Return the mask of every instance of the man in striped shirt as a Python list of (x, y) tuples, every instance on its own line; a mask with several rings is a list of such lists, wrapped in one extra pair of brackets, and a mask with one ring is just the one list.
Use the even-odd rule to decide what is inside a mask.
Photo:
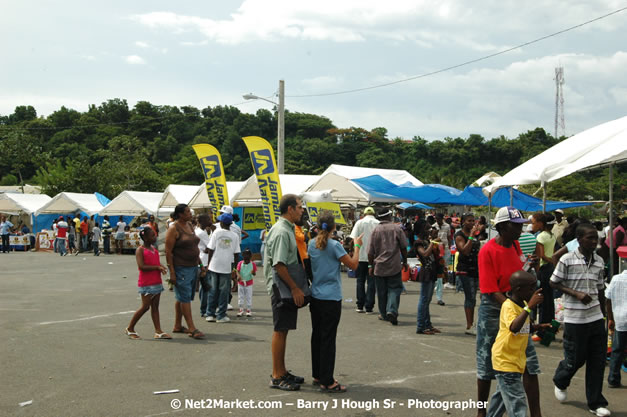
[(610, 411), (606, 408), (608, 404), (602, 393), (606, 355), (606, 345), (607, 337), (604, 324), (605, 306), (603, 271), (604, 264), (602, 258), (594, 253), (598, 240), (597, 230), (590, 224), (580, 224), (576, 230), (576, 236), (579, 243), (579, 249), (562, 256), (551, 277), (551, 287), (563, 291), (564, 317), (564, 359), (558, 365), (553, 380), (555, 387), (555, 397), (561, 402), (566, 400), (568, 387), (577, 370), (586, 364), (585, 382), (587, 402), (590, 412), (598, 416), (610, 416)]

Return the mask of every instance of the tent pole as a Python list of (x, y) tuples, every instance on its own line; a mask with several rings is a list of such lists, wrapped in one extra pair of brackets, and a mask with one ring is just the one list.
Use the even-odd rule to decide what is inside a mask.
[(609, 168), (609, 249), (610, 247), (609, 255), (609, 275), (610, 281), (615, 274), (613, 262), (614, 256), (613, 231), (614, 218), (613, 213), (613, 167), (614, 163), (610, 163)]
[(542, 207), (543, 213), (546, 213), (546, 185), (545, 181), (542, 181), (543, 198)]
[(488, 240), (491, 239), (491, 226), (490, 228), (491, 220), (491, 209), (492, 205), (491, 201), (492, 197), (492, 194), (491, 191), (488, 197), (488, 207), (487, 224), (488, 236)]
[(510, 206), (513, 206), (513, 187), (511, 187), (509, 188), (510, 200)]

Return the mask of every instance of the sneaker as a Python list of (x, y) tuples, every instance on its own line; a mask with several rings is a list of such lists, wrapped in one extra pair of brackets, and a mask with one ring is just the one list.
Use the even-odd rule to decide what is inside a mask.
[(240, 309), (238, 313), (235, 315), (238, 317), (242, 317), (244, 313), (242, 309)]
[(590, 409), (589, 411), (593, 414), (600, 417), (608, 416), (612, 415), (611, 414), (610, 410), (604, 407), (600, 407), (594, 410)]
[(474, 323), (471, 327), (471, 328), (465, 330), (465, 334), (469, 335), (476, 336), (476, 326)]
[(214, 316), (207, 316), (206, 319), (207, 322), (216, 322), (216, 317)]
[(441, 306), (445, 306), (445, 302), (443, 300), (439, 300), (438, 299), (437, 304)]
[(361, 307), (357, 307), (355, 311), (358, 313), (363, 313), (366, 311)]
[(615, 384), (609, 383), (608, 381), (608, 387), (611, 388), (621, 388), (622, 386), (622, 384), (621, 383)]
[(247, 310), (246, 315), (248, 317), (252, 317), (253, 314), (252, 313), (250, 310)]
[(446, 289), (455, 289), (455, 288), (452, 284), (448, 283), (447, 283), (442, 286)]
[(79, 252), (78, 251), (74, 253), (74, 256), (78, 256)]
[(554, 389), (554, 393), (555, 397), (559, 402), (563, 402), (566, 401), (567, 397), (567, 390), (562, 390), (555, 386)]
[(230, 318), (226, 316), (220, 319), (216, 320), (217, 323), (225, 323), (230, 322)]
[(232, 310), (235, 308), (229, 303), (227, 307), (227, 310), (231, 311)]
[(375, 313), (371, 310), (366, 310), (365, 314), (367, 315), (371, 315)]

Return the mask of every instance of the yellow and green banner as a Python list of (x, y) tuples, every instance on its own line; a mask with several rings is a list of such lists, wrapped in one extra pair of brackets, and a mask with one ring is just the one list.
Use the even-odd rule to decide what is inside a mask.
[(257, 230), (265, 228), (265, 220), (263, 211), (263, 207), (244, 207), (243, 210), (243, 230)]
[(197, 144), (192, 146), (198, 158), (205, 177), (205, 181), (207, 193), (212, 206), (212, 210), (215, 218), (222, 206), (229, 205), (229, 201), (225, 175), (221, 158), (219, 151), (214, 146), (207, 144)]
[(248, 150), (254, 172), (256, 176), (261, 197), (265, 228), (268, 230), (277, 222), (280, 216), (280, 210), (279, 205), (282, 194), (277, 166), (272, 147), (265, 139), (257, 136), (250, 136), (242, 138)]
[(325, 211), (329, 211), (333, 213), (335, 220), (335, 224), (347, 224), (342, 214), (339, 203), (329, 202), (318, 202), (314, 203), (308, 202), (306, 204), (308, 212), (310, 219), (313, 223), (317, 223), (319, 213)]

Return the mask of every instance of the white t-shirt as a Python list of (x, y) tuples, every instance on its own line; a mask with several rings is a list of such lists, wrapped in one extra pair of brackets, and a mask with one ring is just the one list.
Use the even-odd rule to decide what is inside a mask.
[(217, 228), (211, 235), (209, 241), (208, 248), (214, 251), (209, 266), (209, 270), (213, 272), (224, 274), (230, 273), (232, 269), (231, 267), (234, 260), (234, 254), (241, 253), (238, 236), (233, 231)]
[(605, 297), (609, 300), (611, 300), (613, 317), (614, 317), (616, 331), (624, 332), (627, 331), (627, 270), (618, 275), (614, 275), (608, 287), (605, 291)]
[(116, 231), (117, 233), (124, 232), (125, 226), (126, 228), (126, 223), (124, 222), (118, 222)]
[(362, 246), (359, 252), (359, 262), (368, 262), (368, 253), (370, 237), (373, 231), (380, 222), (374, 216), (370, 215), (366, 215), (361, 219), (356, 222), (351, 233), (350, 237), (354, 239), (358, 237), (363, 234), (362, 240), (363, 242)]
[[(238, 245), (241, 244), (241, 228), (234, 222), (232, 223), (231, 223), (229, 228), (228, 230), (232, 232), (237, 236), (238, 240)], [(216, 224), (215, 222), (216, 230), (222, 229), (221, 224), (222, 223), (218, 222)]]
[(205, 253), (205, 249), (207, 249), (209, 244), (210, 239), (209, 235), (206, 230), (200, 228), (196, 228), (195, 231), (196, 236), (200, 239), (198, 246), (200, 253), (199, 257), (201, 262), (203, 266), (208, 267), (208, 253)]

